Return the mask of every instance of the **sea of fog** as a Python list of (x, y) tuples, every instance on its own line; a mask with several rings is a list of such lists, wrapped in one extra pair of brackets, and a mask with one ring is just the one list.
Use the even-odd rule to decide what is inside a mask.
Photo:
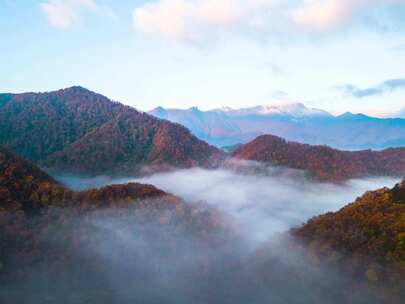
[(199, 168), (180, 170), (157, 174), (137, 179), (129, 178), (122, 178), (112, 179), (105, 177), (99, 177), (87, 179), (64, 176), (57, 178), (63, 183), (77, 190), (113, 184), (136, 182), (153, 185), (162, 190), (180, 197), (189, 203), (203, 203), (220, 210), (233, 218), (242, 231), (249, 235), (249, 239), (255, 244), (266, 241), (276, 233), (284, 232), (305, 222), (312, 217), (328, 212), (338, 210), (366, 192), (384, 187), (391, 187), (398, 183), (398, 179), (387, 177), (373, 177), (351, 180), (343, 184), (317, 183), (308, 181), (301, 172), (292, 170), (267, 167), (259, 171), (240, 171), (229, 169), (208, 170)]
[[(182, 198), (188, 203), (220, 211), (233, 229), (230, 234), (221, 235), (221, 242), (213, 247), (199, 238), (183, 224), (175, 222), (161, 226), (146, 222), (142, 211), (128, 211), (127, 216), (122, 217), (122, 211), (112, 210), (97, 211), (73, 219), (72, 224), (52, 232), (52, 239), (42, 241), (50, 246), (62, 246), (66, 236), (86, 236), (85, 241), (68, 254), (78, 263), (61, 273), (50, 273), (45, 269), (32, 269), (30, 278), (0, 286), (0, 303), (51, 303), (166, 304), (217, 304), (264, 304), (381, 303), (373, 290), (359, 284), (357, 280), (318, 261), (315, 266), (300, 245), (285, 233), (291, 228), (300, 225), (313, 216), (338, 209), (353, 201), (366, 191), (386, 187), (392, 187), (398, 180), (390, 178), (368, 178), (350, 181), (340, 185), (309, 182), (301, 172), (268, 167), (259, 169), (254, 165), (254, 170), (243, 170), (227, 169), (207, 170), (199, 168), (162, 173), (136, 179), (99, 177), (90, 179), (62, 175), (56, 178), (66, 185), (78, 190), (112, 184), (131, 182), (148, 183)], [(91, 260), (90, 267), (84, 261)]]

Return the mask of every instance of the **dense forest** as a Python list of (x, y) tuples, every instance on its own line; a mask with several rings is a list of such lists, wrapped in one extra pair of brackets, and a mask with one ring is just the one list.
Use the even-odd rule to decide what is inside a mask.
[(232, 154), (232, 157), (268, 163), (277, 166), (283, 166), (291, 168), (305, 170), (309, 173), (311, 178), (317, 181), (328, 182), (341, 182), (350, 179), (368, 176), (394, 176), (403, 177), (405, 174), (405, 148), (392, 148), (380, 151), (365, 150), (363, 151), (341, 151), (325, 146), (315, 146), (294, 142), (290, 142), (278, 137), (270, 135), (264, 135), (257, 138), (251, 142), (236, 149)]
[(295, 236), (307, 245), (313, 258), (325, 261), (360, 278), (364, 278), (372, 282), (378, 282), (383, 285), (397, 286), (404, 283), (405, 275), (405, 180), (391, 189), (385, 188), (379, 190), (367, 192), (353, 203), (336, 212), (315, 217), (302, 226), (292, 231)]
[[(19, 155), (34, 162), (52, 173), (59, 172), (93, 176), (103, 174), (108, 175), (133, 176), (176, 168), (188, 168), (197, 166), (211, 168), (219, 166), (226, 157), (224, 152), (198, 139), (182, 126), (165, 120), (158, 119), (80, 87), (73, 87), (66, 89), (45, 93), (0, 94), (0, 143), (8, 146)], [(240, 146), (229, 155), (234, 157), (266, 162), (279, 166), (307, 170), (314, 180), (337, 182), (369, 175), (388, 175), (401, 176), (405, 174), (405, 148), (395, 148), (379, 151), (366, 150), (353, 152), (336, 150), (325, 146), (314, 146), (287, 141), (271, 135), (264, 135), (245, 145)]]
[(179, 125), (155, 118), (146, 114), (80, 87), (72, 87), (67, 89), (46, 93), (0, 94), (0, 143), (8, 146), (21, 156), (54, 171), (60, 171), (90, 175), (107, 174), (136, 175), (143, 169), (153, 171), (165, 169), (169, 167), (186, 167), (197, 166), (210, 167), (219, 159), (223, 158), (223, 152), (194, 137), (187, 129)]
[[(25, 276), (31, 267), (45, 267), (51, 269), (61, 267), (67, 267), (73, 263), (73, 257), (68, 254), (76, 247), (88, 246), (91, 241), (88, 227), (76, 227), (79, 218), (90, 217), (95, 212), (105, 210), (114, 210), (116, 218), (134, 216), (142, 212), (141, 220), (162, 227), (171, 224), (189, 228), (197, 237), (206, 238), (210, 229), (218, 229), (221, 225), (216, 213), (203, 209), (196, 205), (189, 205), (180, 199), (164, 192), (150, 185), (133, 184), (107, 186), (100, 189), (93, 189), (80, 192), (75, 192), (61, 185), (30, 162), (26, 161), (15, 155), (7, 149), (0, 146), (0, 244), (7, 244), (0, 247), (0, 280), (4, 274), (8, 279), (10, 275)], [(54, 239), (58, 239), (59, 246), (50, 246), (45, 240)], [(136, 235), (143, 235), (139, 229), (132, 232)], [(75, 233), (70, 232), (74, 227)]]

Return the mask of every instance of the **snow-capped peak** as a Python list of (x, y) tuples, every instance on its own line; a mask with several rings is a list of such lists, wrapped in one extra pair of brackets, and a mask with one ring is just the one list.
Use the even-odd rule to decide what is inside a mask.
[(218, 110), (222, 112), (229, 112), (234, 111), (234, 109), (230, 107), (226, 106), (219, 108)]
[(229, 108), (221, 108), (217, 110), (222, 111), (229, 115), (237, 116), (252, 115), (283, 115), (290, 116), (298, 118), (309, 116), (316, 116), (320, 115), (325, 116), (331, 115), (325, 111), (313, 108), (308, 108), (302, 103), (285, 103), (283, 104), (262, 105), (258, 106), (249, 108), (244, 108), (236, 110)]

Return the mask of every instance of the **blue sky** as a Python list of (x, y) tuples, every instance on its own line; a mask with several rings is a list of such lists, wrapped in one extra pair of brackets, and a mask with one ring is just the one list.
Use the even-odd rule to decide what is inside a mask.
[(104, 0), (0, 0), (0, 92), (48, 91), (75, 85), (80, 85), (142, 110), (148, 110), (157, 106), (187, 108), (195, 105), (205, 110), (228, 105), (235, 108), (284, 102), (300, 102), (336, 113), (349, 111), (380, 115), (394, 113), (405, 106), (405, 0), (171, 0), (126, 0), (122, 1)]

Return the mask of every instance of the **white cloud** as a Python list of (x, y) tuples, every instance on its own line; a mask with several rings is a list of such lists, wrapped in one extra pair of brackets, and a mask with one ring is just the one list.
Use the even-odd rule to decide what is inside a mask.
[(275, 0), (155, 0), (146, 3), (136, 8), (133, 13), (133, 20), (135, 31), (159, 35), (165, 38), (180, 41), (199, 41), (215, 36), (220, 32), (248, 31), (269, 33), (270, 32), (294, 32), (327, 33), (338, 29), (357, 20), (358, 15), (369, 12), (380, 5), (387, 6), (394, 4), (404, 4), (405, 0), (307, 0), (295, 1), (289, 0), (285, 1)]
[(141, 7), (134, 10), (133, 15), (135, 29), (141, 32), (159, 34), (167, 38), (178, 40), (198, 40), (201, 31), (205, 28), (229, 27), (237, 23), (240, 17), (240, 13), (232, 0), (224, 0), (212, 1), (214, 0), (202, 1), (170, 0), (162, 0), (154, 3), (149, 3)]
[(299, 25), (315, 31), (328, 31), (336, 29), (341, 25), (347, 22), (360, 7), (366, 4), (366, 0), (355, 1), (339, 0), (306, 0), (304, 5), (293, 10), (290, 15), (293, 22)]
[(303, 0), (302, 5), (291, 10), (290, 14), (290, 18), (292, 22), (306, 30), (317, 32), (328, 32), (333, 31), (356, 20), (359, 15), (367, 13), (380, 6), (381, 7), (399, 4), (404, 4), (405, 0)]
[(252, 27), (261, 21), (254, 16), (258, 9), (267, 9), (277, 1), (271, 0), (252, 0), (248, 1), (244, 0), (158, 0), (160, 1), (150, 2), (142, 6), (135, 9), (133, 13), (133, 20), (135, 31), (153, 34), (157, 34), (169, 39), (188, 41), (198, 41), (219, 33), (222, 31), (231, 31), (244, 25)]
[(43, 12), (46, 16), (49, 23), (53, 26), (62, 29), (66, 29), (71, 27), (78, 23), (82, 14), (85, 12), (91, 12), (96, 14), (105, 16), (114, 17), (114, 15), (111, 10), (107, 7), (98, 4), (93, 0), (47, 0), (49, 1), (40, 3), (40, 7)]

